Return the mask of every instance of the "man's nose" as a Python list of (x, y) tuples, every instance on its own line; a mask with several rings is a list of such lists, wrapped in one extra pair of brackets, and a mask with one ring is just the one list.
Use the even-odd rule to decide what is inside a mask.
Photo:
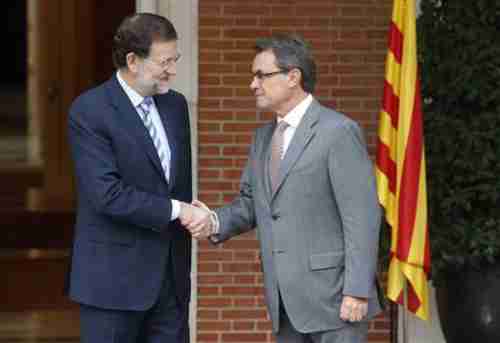
[(250, 84), (250, 89), (253, 90), (257, 89), (259, 85), (258, 82), (257, 78), (254, 76), (252, 79), (251, 83)]
[(176, 75), (177, 71), (177, 62), (173, 62), (172, 64), (167, 67), (166, 72), (171, 75)]

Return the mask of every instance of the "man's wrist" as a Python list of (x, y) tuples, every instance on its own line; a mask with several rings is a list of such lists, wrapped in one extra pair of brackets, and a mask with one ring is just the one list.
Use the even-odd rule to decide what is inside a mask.
[(172, 199), (171, 202), (171, 221), (172, 221), (179, 218), (181, 210), (181, 204), (178, 200)]

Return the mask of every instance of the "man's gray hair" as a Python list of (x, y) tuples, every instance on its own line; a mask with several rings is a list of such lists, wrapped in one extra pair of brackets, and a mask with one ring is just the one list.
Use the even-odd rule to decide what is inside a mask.
[(316, 66), (309, 44), (300, 36), (293, 34), (280, 34), (269, 37), (257, 39), (256, 48), (257, 53), (269, 50), (273, 52), (276, 58), (276, 64), (280, 69), (288, 71), (296, 68), (300, 70), (302, 75), (301, 84), (303, 90), (309, 93), (313, 93), (316, 82)]

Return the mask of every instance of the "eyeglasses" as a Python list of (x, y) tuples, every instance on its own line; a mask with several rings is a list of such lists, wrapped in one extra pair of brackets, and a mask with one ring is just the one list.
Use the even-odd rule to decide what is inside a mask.
[(262, 81), (265, 79), (272, 77), (279, 74), (284, 74), (289, 72), (289, 70), (284, 69), (276, 71), (265, 73), (259, 70), (257, 72), (253, 73), (253, 78)]
[(174, 65), (174, 63), (177, 63), (181, 57), (181, 54), (178, 54), (174, 57), (164, 59), (158, 62), (151, 59), (146, 58), (145, 61), (149, 62), (160, 68), (164, 70), (168, 69)]

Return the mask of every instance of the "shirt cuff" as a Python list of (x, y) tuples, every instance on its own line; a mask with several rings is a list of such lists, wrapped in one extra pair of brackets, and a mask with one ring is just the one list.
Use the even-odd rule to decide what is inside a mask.
[(178, 218), (180, 214), (180, 203), (178, 200), (172, 199), (171, 202), (172, 207), (171, 216), (171, 221), (172, 221)]
[(210, 211), (210, 217), (212, 224), (212, 235), (215, 235), (219, 234), (219, 227), (220, 225), (219, 220), (217, 215), (214, 211)]

